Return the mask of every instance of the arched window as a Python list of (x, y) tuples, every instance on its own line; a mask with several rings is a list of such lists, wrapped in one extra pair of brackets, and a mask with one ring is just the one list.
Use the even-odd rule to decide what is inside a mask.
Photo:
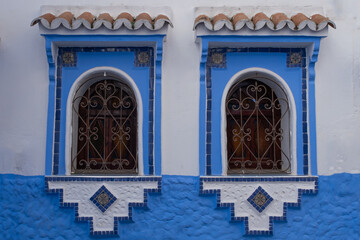
[(288, 99), (281, 87), (271, 80), (264, 78), (249, 78), (236, 82), (230, 89), (227, 95), (225, 104), (226, 114), (227, 155), (228, 174), (245, 173), (263, 174), (270, 173), (291, 173), (290, 148), (290, 112)]
[(71, 172), (75, 174), (134, 174), (138, 173), (137, 118), (137, 102), (133, 91), (128, 85), (118, 79), (107, 77), (95, 77), (86, 82), (78, 88), (72, 103), (73, 118), (72, 119), (72, 141)]

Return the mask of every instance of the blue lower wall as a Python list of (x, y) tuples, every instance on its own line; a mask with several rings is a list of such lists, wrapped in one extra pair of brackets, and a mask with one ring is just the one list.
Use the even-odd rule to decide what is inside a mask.
[[(226, 239), (247, 239), (251, 238), (272, 239), (360, 239), (360, 174), (335, 174), (337, 175), (319, 177), (319, 193), (315, 195), (303, 195), (300, 208), (289, 208), (287, 221), (275, 222), (274, 227), (274, 233), (272, 237), (244, 236), (244, 222), (229, 222), (229, 209), (222, 209), (216, 208), (216, 196), (199, 196), (198, 177), (172, 176), (163, 176), (162, 194), (151, 194), (148, 199), (148, 208), (135, 208), (133, 212), (133, 222), (120, 222), (119, 227), (119, 237), (107, 237), (106, 239)], [(44, 176), (38, 176), (27, 177), (16, 175), (0, 175), (0, 239), (72, 239), (88, 239), (100, 237), (90, 237), (88, 223), (84, 222), (74, 222), (74, 208), (60, 208), (57, 194), (45, 194), (44, 189)]]

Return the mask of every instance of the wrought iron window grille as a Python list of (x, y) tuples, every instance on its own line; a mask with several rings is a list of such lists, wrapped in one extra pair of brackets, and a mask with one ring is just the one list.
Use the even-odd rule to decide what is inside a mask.
[(72, 103), (73, 118), (72, 119), (72, 132), (73, 138), (71, 162), (71, 174), (138, 174), (138, 164), (137, 127), (137, 102), (133, 90), (124, 82), (114, 77), (106, 76), (95, 76), (87, 81), (78, 88)]
[(271, 81), (272, 84), (276, 84), (278, 90), (276, 94), (273, 88), (256, 78), (257, 79), (248, 78), (234, 84), (229, 91), (226, 100), (226, 124), (227, 146), (227, 158), (228, 174), (260, 174), (291, 173), (290, 144), (290, 111), (288, 98), (284, 91), (275, 83), (271, 80), (266, 80), (266, 82)]

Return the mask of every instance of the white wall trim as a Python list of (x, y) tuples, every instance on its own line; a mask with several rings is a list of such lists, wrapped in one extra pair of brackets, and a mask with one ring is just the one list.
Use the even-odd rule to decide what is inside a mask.
[(72, 121), (73, 115), (72, 106), (72, 102), (75, 96), (76, 92), (82, 84), (95, 74), (102, 73), (110, 73), (116, 76), (121, 80), (127, 83), (131, 88), (134, 92), (137, 103), (138, 125), (138, 140), (137, 144), (138, 148), (138, 163), (139, 175), (144, 175), (143, 162), (143, 130), (142, 132), (143, 124), (143, 107), (141, 95), (139, 90), (135, 82), (128, 74), (121, 70), (113, 67), (107, 67), (103, 66), (93, 68), (81, 74), (74, 82), (69, 92), (67, 100), (66, 111), (66, 129), (65, 152), (65, 163), (66, 175), (71, 175), (71, 157), (72, 135)]
[(225, 104), (227, 95), (231, 87), (238, 81), (244, 79), (251, 76), (258, 75), (259, 78), (264, 77), (270, 78), (274, 82), (278, 84), (285, 92), (288, 98), (290, 110), (290, 154), (291, 174), (296, 176), (297, 170), (297, 161), (296, 132), (296, 107), (294, 98), (291, 90), (283, 78), (282, 78), (277, 74), (269, 70), (264, 68), (255, 67), (253, 68), (248, 68), (238, 72), (230, 79), (224, 89), (221, 102), (221, 144), (222, 166), (222, 175), (227, 175), (227, 150), (226, 121), (226, 115)]

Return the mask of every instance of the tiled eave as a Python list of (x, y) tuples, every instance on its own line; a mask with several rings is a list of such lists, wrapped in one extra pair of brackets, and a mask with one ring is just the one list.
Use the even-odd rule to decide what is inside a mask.
[(329, 26), (335, 29), (336, 27), (335, 23), (328, 18), (320, 14), (313, 14), (309, 17), (302, 13), (298, 13), (294, 15), (289, 16), (282, 12), (280, 12), (273, 14), (269, 17), (263, 12), (259, 12), (253, 15), (250, 15), (240, 12), (231, 15), (222, 13), (219, 13), (213, 16), (208, 14), (201, 14), (197, 16), (194, 22), (194, 29), (197, 35), (278, 35), (318, 35), (322, 36), (327, 34), (328, 26)]
[(110, 34), (161, 34), (166, 33), (168, 26), (172, 26), (169, 15), (168, 15), (162, 11), (154, 12), (153, 9), (138, 9), (135, 12), (134, 9), (114, 7), (113, 9), (109, 8), (103, 8), (99, 7), (94, 9), (82, 7), (77, 8), (55, 7), (49, 7), (44, 10), (42, 15), (32, 20), (31, 26), (39, 25), (41, 33), (48, 34)]

